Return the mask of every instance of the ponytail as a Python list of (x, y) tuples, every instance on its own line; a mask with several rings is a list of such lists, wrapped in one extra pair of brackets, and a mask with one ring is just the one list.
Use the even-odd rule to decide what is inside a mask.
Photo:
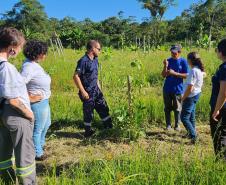
[(192, 52), (188, 54), (187, 59), (190, 60), (193, 66), (197, 66), (203, 73), (204, 71), (204, 66), (202, 61), (198, 53), (194, 52)]

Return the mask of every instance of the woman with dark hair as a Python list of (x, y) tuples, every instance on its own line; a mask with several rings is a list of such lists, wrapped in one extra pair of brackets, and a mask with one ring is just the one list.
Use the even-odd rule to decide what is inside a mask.
[(213, 141), (214, 146), (215, 154), (218, 155), (226, 160), (226, 39), (224, 39), (219, 42), (216, 51), (218, 57), (222, 62), (222, 63), (218, 68), (216, 72), (212, 78), (212, 92), (210, 102), (211, 109), (210, 118), (210, 123), (211, 133)]
[(43, 160), (46, 158), (43, 148), (45, 143), (45, 139), (47, 131), (51, 123), (50, 111), (49, 100), (51, 93), (50, 88), (51, 80), (50, 76), (46, 73), (39, 63), (45, 59), (47, 52), (48, 48), (46, 43), (40, 41), (32, 40), (27, 42), (24, 48), (23, 52), (26, 58), (26, 59), (22, 67), (21, 75), (23, 76), (27, 85), (27, 89), (30, 97), (32, 111), (34, 112), (35, 121), (34, 124), (34, 128), (33, 139), (35, 147), (36, 155), (36, 160)]
[(196, 52), (192, 52), (188, 54), (187, 58), (189, 65), (191, 68), (187, 80), (185, 84), (185, 91), (182, 97), (182, 103), (181, 120), (185, 127), (188, 132), (187, 136), (192, 140), (190, 141), (194, 144), (196, 142), (197, 136), (196, 131), (195, 116), (195, 112), (196, 104), (199, 98), (201, 93), (201, 89), (203, 84), (204, 68), (203, 64), (199, 56)]
[(13, 169), (13, 152), (15, 157), (16, 170), (16, 174), (18, 178), (20, 184), (27, 185), (31, 185), (36, 184), (35, 159), (35, 155), (33, 142), (32, 138), (33, 132), (33, 126), (34, 116), (31, 110), (29, 97), (27, 92), (26, 85), (23, 79), (20, 74), (15, 67), (15, 66), (8, 62), (8, 59), (17, 55), (21, 50), (25, 42), (23, 34), (14, 28), (2, 28), (0, 31), (0, 90), (1, 112), (1, 117), (2, 123), (0, 123), (0, 182), (3, 182), (5, 184), (11, 184), (16, 183), (16, 178), (15, 173)]

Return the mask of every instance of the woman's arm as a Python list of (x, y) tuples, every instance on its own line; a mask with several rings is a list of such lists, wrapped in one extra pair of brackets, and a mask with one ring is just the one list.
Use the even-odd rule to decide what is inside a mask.
[(34, 117), (33, 112), (28, 109), (23, 103), (23, 102), (20, 101), (19, 98), (13, 98), (15, 99), (10, 99), (8, 100), (10, 105), (17, 111), (31, 121), (35, 120), (34, 119)]
[(217, 101), (214, 112), (213, 113), (212, 118), (217, 121), (217, 118), (216, 118), (219, 114), (220, 109), (222, 108), (225, 103), (226, 99), (226, 81), (220, 81), (220, 90), (218, 96)]

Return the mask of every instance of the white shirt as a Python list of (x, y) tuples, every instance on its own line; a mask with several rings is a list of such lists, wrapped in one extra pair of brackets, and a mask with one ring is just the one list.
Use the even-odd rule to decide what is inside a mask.
[(38, 63), (34, 61), (25, 60), (25, 61), (22, 66), (21, 74), (23, 77), (27, 85), (27, 89), (29, 93), (36, 95), (42, 95), (43, 97), (43, 99), (49, 99), (51, 95), (50, 84), (51, 86), (51, 79), (50, 77)]
[(204, 73), (197, 67), (193, 67), (189, 72), (189, 74), (185, 83), (185, 87), (184, 90), (186, 90), (188, 85), (193, 85), (193, 87), (192, 91), (188, 97), (193, 97), (200, 93), (201, 93), (202, 85), (203, 85), (203, 81)]
[[(31, 109), (30, 104), (30, 100), (28, 95), (26, 85), (22, 77), (18, 71), (17, 70), (15, 66), (8, 62), (7, 61), (6, 59), (2, 58), (0, 58), (0, 62), (5, 61), (5, 62), (0, 65), (0, 98), (11, 99), (18, 98), (30, 111)], [(5, 102), (8, 103), (8, 101)]]

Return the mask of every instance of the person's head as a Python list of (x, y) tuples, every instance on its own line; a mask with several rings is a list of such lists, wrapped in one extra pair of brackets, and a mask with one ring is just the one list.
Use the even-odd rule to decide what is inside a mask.
[(35, 40), (31, 40), (27, 42), (24, 48), (23, 53), (27, 59), (29, 59), (31, 61), (36, 61), (36, 62), (44, 60), (45, 57), (48, 51), (48, 48), (47, 43), (41, 41)]
[(23, 47), (25, 40), (24, 36), (21, 32), (14, 28), (9, 27), (5, 27), (0, 29), (0, 53), (5, 53), (7, 57), (7, 58), (11, 56), (14, 57), (20, 52)]
[(187, 56), (187, 58), (188, 62), (191, 67), (195, 67), (195, 66), (199, 68), (203, 73), (204, 71), (204, 66), (200, 57), (198, 53), (196, 52), (190, 52)]
[(172, 45), (170, 49), (171, 54), (172, 58), (177, 59), (180, 57), (182, 47), (180, 46), (182, 45), (177, 45), (179, 44), (175, 45)]
[(95, 57), (99, 57), (98, 56), (101, 50), (101, 46), (99, 42), (100, 41), (95, 40), (91, 40), (87, 43), (86, 50), (87, 48), (87, 53), (91, 54)]
[(218, 58), (224, 62), (226, 61), (226, 39), (224, 39), (220, 41), (217, 46), (216, 51)]

